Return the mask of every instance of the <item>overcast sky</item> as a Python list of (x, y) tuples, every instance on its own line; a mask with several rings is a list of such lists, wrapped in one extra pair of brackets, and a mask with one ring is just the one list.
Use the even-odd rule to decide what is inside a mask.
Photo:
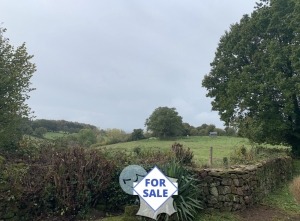
[(253, 11), (256, 0), (211, 0), (207, 1), (193, 0), (186, 1), (170, 0), (38, 0), (0, 0), (0, 22), (7, 31), (4, 36), (9, 38), (12, 45), (19, 46), (25, 41), (28, 53), (34, 55), (33, 61), (37, 66), (37, 70), (31, 80), (32, 86), (37, 89), (30, 93), (31, 98), (27, 102), (35, 113), (37, 119), (49, 119), (74, 121), (92, 124), (102, 129), (117, 128), (130, 132), (136, 128), (144, 128), (145, 121), (157, 107), (164, 106), (175, 107), (184, 121), (194, 126), (199, 126), (204, 123), (212, 123), (219, 127), (224, 127), (217, 113), (211, 111), (211, 99), (206, 97), (206, 89), (201, 87), (203, 77), (210, 72), (210, 63), (213, 59), (220, 37), (229, 29), (230, 25), (240, 20), (243, 14), (249, 14)]

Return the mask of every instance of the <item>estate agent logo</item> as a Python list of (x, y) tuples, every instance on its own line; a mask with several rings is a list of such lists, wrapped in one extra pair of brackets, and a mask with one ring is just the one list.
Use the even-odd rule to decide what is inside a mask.
[(136, 215), (145, 216), (156, 220), (157, 215), (161, 213), (167, 213), (169, 216), (176, 212), (173, 206), (173, 200), (172, 195), (178, 195), (178, 190), (177, 179), (170, 178), (165, 176), (156, 166), (148, 173), (141, 167), (137, 165), (130, 165), (124, 169), (120, 175), (119, 179), (121, 187), (126, 193), (139, 196), (140, 205), (140, 209)]

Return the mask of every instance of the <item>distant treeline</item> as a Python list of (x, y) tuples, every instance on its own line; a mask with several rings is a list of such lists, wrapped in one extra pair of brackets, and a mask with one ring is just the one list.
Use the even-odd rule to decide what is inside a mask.
[[(89, 147), (92, 145), (95, 146), (99, 146), (118, 143), (123, 142), (135, 141), (143, 139), (147, 139), (153, 137), (157, 137), (155, 132), (148, 131), (144, 132), (144, 130), (140, 128), (138, 129), (134, 129), (132, 133), (127, 133), (120, 129), (115, 128), (103, 130), (93, 125), (82, 123), (74, 122), (63, 120), (56, 120), (39, 119), (31, 121), (24, 121), (23, 128), (23, 134), (31, 135), (42, 138), (46, 138), (43, 136), (48, 132), (62, 132), (70, 134), (66, 136), (65, 135), (64, 139), (75, 141), (84, 146)], [(217, 132), (218, 136), (237, 136), (236, 130), (231, 127), (225, 127), (224, 129), (218, 128), (213, 124), (202, 124), (201, 126), (195, 127), (187, 123), (182, 123), (181, 132), (180, 136), (208, 136), (210, 132)]]
[(61, 131), (68, 133), (77, 133), (82, 129), (91, 129), (93, 130), (97, 128), (96, 126), (88, 124), (82, 123), (74, 122), (63, 120), (53, 120), (41, 119), (37, 119), (32, 121), (29, 120), (24, 122), (23, 129), (24, 133), (29, 135), (34, 133), (34, 131), (38, 128), (44, 128), (48, 131), (56, 132)]
[(192, 126), (187, 123), (183, 123), (183, 127), (182, 134), (184, 136), (190, 135), (188, 136), (208, 136), (210, 132), (217, 132), (218, 136), (236, 136), (236, 130), (232, 127), (225, 127), (224, 129), (218, 128), (213, 124), (203, 124), (200, 126), (196, 127)]

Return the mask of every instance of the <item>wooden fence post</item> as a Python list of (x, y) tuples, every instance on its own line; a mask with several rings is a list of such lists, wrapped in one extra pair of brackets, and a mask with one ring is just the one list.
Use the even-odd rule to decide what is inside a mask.
[(210, 155), (209, 162), (209, 166), (212, 167), (213, 163), (212, 159), (213, 157), (213, 147), (210, 147)]

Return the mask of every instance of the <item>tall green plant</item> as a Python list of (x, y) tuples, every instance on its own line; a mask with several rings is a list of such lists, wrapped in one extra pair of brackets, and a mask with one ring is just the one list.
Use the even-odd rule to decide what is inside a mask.
[(166, 221), (170, 220), (183, 221), (181, 220), (188, 221), (193, 221), (198, 211), (202, 209), (203, 202), (201, 198), (201, 191), (199, 187), (197, 187), (197, 181), (191, 173), (185, 168), (180, 164), (179, 164), (174, 161), (166, 164), (161, 168), (163, 172), (166, 176), (178, 179), (177, 181), (178, 185), (178, 195), (173, 196), (174, 200), (173, 206), (177, 212), (170, 217), (165, 214), (160, 214), (158, 220), (162, 220)]

